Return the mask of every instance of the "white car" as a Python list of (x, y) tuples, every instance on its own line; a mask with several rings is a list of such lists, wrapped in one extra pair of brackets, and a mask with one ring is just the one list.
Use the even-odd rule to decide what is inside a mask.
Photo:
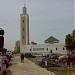
[(59, 62), (66, 62), (68, 60), (68, 56), (67, 55), (63, 55), (59, 57)]

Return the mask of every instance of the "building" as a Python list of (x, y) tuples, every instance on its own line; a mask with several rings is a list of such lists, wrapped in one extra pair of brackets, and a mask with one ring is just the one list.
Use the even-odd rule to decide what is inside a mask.
[(50, 37), (43, 42), (53, 44), (55, 43), (59, 43), (59, 40), (52, 36)]
[(24, 13), (20, 14), (20, 22), (21, 34), (20, 38), (21, 36), (21, 40), (19, 41), (21, 41), (20, 45), (28, 45), (29, 43), (29, 14), (28, 16), (27, 12), (25, 5), (22, 10), (23, 12)]
[(21, 49), (22, 47), (21, 52), (27, 52), (37, 54), (47, 54), (52, 53), (63, 54), (67, 54), (67, 51), (65, 47), (65, 44), (61, 43), (57, 43), (53, 44), (42, 44), (32, 45), (22, 46)]
[(63, 43), (57, 43), (53, 44), (42, 44), (34, 45), (30, 45), (30, 50), (29, 48), (30, 52), (34, 53), (43, 54), (55, 53), (60, 54), (66, 54), (67, 52), (67, 51)]
[(19, 40), (15, 42), (14, 52), (15, 51), (16, 52), (20, 52), (20, 41)]
[(29, 52), (38, 54), (42, 54), (55, 53), (63, 54), (67, 54), (67, 51), (65, 47), (65, 44), (60, 44), (58, 39), (57, 39), (52, 36), (48, 38), (48, 39), (44, 41), (46, 43), (44, 44), (39, 44), (32, 42), (33, 43), (29, 45), (29, 17), (26, 10), (26, 8), (24, 5), (23, 10), (23, 14), (20, 14), (20, 21), (21, 23), (20, 24), (21, 28), (20, 26), (21, 30), (21, 34), (20, 38), (21, 36), (20, 43), (20, 48), (21, 52)]

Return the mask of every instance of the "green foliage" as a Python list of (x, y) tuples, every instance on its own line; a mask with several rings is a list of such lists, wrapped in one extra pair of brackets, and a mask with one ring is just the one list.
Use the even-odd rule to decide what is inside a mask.
[(70, 51), (75, 50), (75, 30), (73, 30), (72, 34), (70, 34), (66, 35), (65, 43), (66, 45), (66, 49), (68, 50), (72, 50)]

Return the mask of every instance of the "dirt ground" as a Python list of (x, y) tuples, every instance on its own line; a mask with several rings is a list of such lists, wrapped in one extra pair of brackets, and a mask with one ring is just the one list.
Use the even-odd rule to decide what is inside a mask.
[(8, 74), (6, 75), (56, 75), (52, 72), (48, 71), (45, 69), (40, 67), (34, 63), (25, 58), (24, 61), (24, 63), (21, 63), (20, 58), (20, 57), (21, 56), (17, 55), (13, 57), (11, 61), (11, 65), (7, 71), (9, 72), (7, 72)]

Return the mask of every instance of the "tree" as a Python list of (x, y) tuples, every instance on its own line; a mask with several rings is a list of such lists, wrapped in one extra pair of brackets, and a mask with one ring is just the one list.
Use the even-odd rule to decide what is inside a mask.
[(73, 30), (72, 36), (73, 48), (75, 51), (75, 30)]
[(75, 50), (75, 30), (73, 30), (72, 34), (70, 34), (66, 35), (65, 44), (66, 44), (66, 48), (67, 50), (71, 50), (71, 51)]
[(75, 50), (75, 30), (72, 30), (74, 31), (70, 34), (66, 35), (65, 42), (66, 49), (68, 50), (68, 56), (67, 65), (70, 66), (71, 66), (71, 62), (73, 66), (74, 64), (75, 66), (75, 58), (72, 57), (75, 56), (71, 53)]
[(15, 42), (15, 46), (14, 51), (18, 53), (20, 52), (20, 41), (19, 40)]

